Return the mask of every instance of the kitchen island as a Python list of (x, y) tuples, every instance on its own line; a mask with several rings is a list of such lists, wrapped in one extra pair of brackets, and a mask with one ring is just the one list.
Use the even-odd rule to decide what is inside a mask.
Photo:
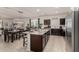
[(31, 51), (40, 52), (42, 52), (44, 49), (49, 39), (49, 37), (51, 29), (42, 29), (44, 30), (35, 31), (31, 32), (30, 35), (30, 47)]

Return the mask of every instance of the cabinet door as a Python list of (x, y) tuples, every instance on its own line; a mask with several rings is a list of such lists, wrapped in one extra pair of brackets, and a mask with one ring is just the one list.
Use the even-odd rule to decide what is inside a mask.
[(50, 25), (50, 19), (45, 19), (44, 21), (44, 25)]
[(51, 34), (54, 35), (55, 35), (55, 33), (54, 29), (51, 29)]
[(42, 45), (42, 36), (40, 35), (31, 35), (31, 50), (34, 51), (39, 52), (43, 50)]

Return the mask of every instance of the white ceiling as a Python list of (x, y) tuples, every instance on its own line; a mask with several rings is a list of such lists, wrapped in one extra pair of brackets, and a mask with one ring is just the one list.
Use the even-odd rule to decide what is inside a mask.
[[(4, 17), (13, 18), (18, 18), (23, 17), (21, 18), (26, 17), (33, 17), (44, 16), (48, 16), (53, 15), (51, 16), (55, 15), (59, 15), (62, 14), (63, 15), (67, 15), (71, 13), (71, 11), (72, 13), (71, 8), (67, 7), (61, 7), (57, 8), (53, 7), (0, 7), (0, 17)], [(20, 11), (22, 13), (17, 12)]]

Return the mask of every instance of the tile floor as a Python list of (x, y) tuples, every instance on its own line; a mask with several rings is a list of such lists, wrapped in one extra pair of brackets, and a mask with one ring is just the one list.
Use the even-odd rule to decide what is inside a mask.
[(66, 37), (58, 36), (50, 36), (49, 40), (44, 50), (44, 52), (71, 52), (71, 47), (65, 38)]
[[(44, 52), (67, 52), (71, 51), (71, 48), (68, 43), (65, 39), (64, 37), (60, 36), (50, 36), (49, 40), (45, 48), (44, 47)], [(3, 41), (3, 37), (0, 37), (0, 52), (31, 52), (25, 47), (23, 47), (23, 40), (22, 39), (14, 41), (13, 43), (9, 42), (10, 43), (6, 43)]]

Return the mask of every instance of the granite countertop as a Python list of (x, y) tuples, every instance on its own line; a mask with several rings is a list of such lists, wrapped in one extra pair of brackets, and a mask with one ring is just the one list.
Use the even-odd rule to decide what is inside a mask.
[(40, 30), (31, 32), (31, 34), (42, 35), (48, 31), (50, 30), (48, 29), (42, 29), (44, 30)]
[(39, 30), (31, 32), (29, 33), (32, 34), (38, 35), (42, 35), (51, 29), (39, 29)]

